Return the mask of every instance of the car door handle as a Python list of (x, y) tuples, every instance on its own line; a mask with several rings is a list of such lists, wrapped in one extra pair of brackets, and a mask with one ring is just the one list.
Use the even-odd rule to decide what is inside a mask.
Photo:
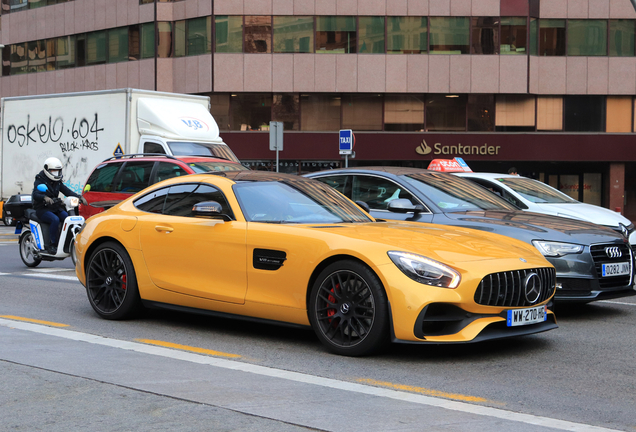
[(156, 227), (155, 225), (155, 230), (159, 232), (171, 233), (174, 229), (171, 227), (159, 225), (157, 225)]

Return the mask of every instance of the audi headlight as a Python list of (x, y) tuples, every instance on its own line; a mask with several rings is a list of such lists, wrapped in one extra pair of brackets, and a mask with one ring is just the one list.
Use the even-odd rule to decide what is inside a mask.
[(558, 257), (570, 254), (577, 254), (583, 252), (585, 246), (574, 244), (557, 242), (543, 241), (534, 240), (532, 242), (535, 247), (545, 256), (552, 257)]
[(460, 274), (455, 270), (437, 261), (418, 255), (404, 252), (394, 251), (389, 251), (388, 254), (395, 265), (406, 275), (410, 278), (420, 283), (438, 287), (449, 288), (456, 288), (461, 280)]

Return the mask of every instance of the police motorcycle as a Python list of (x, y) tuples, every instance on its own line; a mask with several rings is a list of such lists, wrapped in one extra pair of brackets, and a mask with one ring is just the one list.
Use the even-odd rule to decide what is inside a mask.
[[(53, 206), (64, 207), (69, 215), (64, 221), (60, 223), (61, 227), (57, 249), (53, 255), (46, 250), (50, 243), (49, 238), (49, 225), (39, 220), (34, 209), (30, 208), (25, 209), (22, 216), (17, 221), (15, 233), (20, 234), (19, 241), (19, 248), (21, 259), (27, 267), (36, 267), (43, 261), (51, 261), (62, 260), (70, 256), (74, 265), (76, 261), (75, 250), (75, 238), (81, 229), (85, 221), (84, 217), (78, 215), (79, 197), (66, 197), (62, 199), (55, 197)], [(43, 183), (37, 187), (40, 192), (46, 192), (47, 188)]]

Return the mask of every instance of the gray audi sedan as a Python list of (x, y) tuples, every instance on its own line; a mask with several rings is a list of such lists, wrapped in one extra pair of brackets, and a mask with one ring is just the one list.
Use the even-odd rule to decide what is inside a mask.
[(588, 302), (634, 295), (633, 279), (634, 271), (632, 252), (627, 238), (609, 228), (576, 220), (521, 211), (508, 202), (467, 179), (445, 173), (412, 168), (390, 167), (364, 167), (339, 169), (306, 174), (333, 187), (369, 211), (377, 219), (386, 219), (459, 226), (487, 231), (515, 238), (534, 245), (556, 269), (557, 279), (557, 291), (554, 299), (560, 302)]

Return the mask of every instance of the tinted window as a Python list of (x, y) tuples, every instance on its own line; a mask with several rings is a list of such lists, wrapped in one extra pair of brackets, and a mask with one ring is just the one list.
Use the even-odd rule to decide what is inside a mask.
[(179, 176), (187, 175), (188, 173), (182, 168), (178, 165), (173, 163), (164, 162), (160, 162), (155, 176), (155, 182), (158, 182), (167, 179)]
[(111, 192), (114, 178), (122, 163), (111, 163), (109, 164), (104, 164), (97, 166), (85, 184), (90, 186), (90, 191), (95, 192)]
[(148, 212), (153, 213), (161, 214), (163, 207), (169, 188), (162, 188), (145, 195), (134, 202), (134, 205), (140, 210)]
[(473, 178), (469, 179), (478, 184), (493, 193), (503, 198), (512, 204), (518, 207), (524, 209), (529, 208), (518, 199), (499, 185), (489, 180)]
[(414, 204), (418, 204), (418, 201), (407, 191), (399, 185), (389, 180), (383, 178), (370, 176), (355, 176), (353, 181), (352, 196), (352, 201), (362, 201), (368, 204), (371, 209), (376, 210), (383, 210), (388, 209), (388, 204), (395, 199), (408, 199)]
[(229, 148), (227, 145), (221, 144), (186, 142), (168, 142), (168, 145), (173, 155), (180, 155), (185, 156), (189, 155), (196, 156), (213, 156), (237, 162), (239, 161)]
[(541, 182), (535, 180), (524, 178), (502, 178), (498, 180), (515, 191), (529, 201), (535, 203), (576, 203), (577, 201), (553, 188)]
[(186, 164), (196, 173), (214, 172), (225, 171), (235, 171), (248, 170), (242, 165), (234, 163), (214, 162), (194, 162)]
[(165, 154), (165, 151), (162, 145), (157, 143), (150, 142), (146, 142), (144, 145), (144, 153), (146, 153)]
[(168, 197), (165, 203), (163, 214), (177, 216), (192, 217), (192, 209), (194, 205), (202, 202), (213, 201), (217, 202), (221, 204), (223, 213), (233, 218), (233, 214), (223, 194), (217, 189), (209, 185), (193, 184), (185, 184), (183, 185), (177, 185), (170, 187)]
[(150, 177), (154, 163), (155, 162), (126, 162), (120, 174), (117, 179), (114, 191), (116, 192), (131, 193), (135, 193), (140, 191), (149, 185)]
[(351, 192), (350, 181), (349, 183), (349, 187), (347, 187), (347, 179), (352, 176), (339, 175), (341, 176), (329, 176), (316, 179), (328, 185), (337, 190), (341, 193), (350, 198), (351, 198)]

